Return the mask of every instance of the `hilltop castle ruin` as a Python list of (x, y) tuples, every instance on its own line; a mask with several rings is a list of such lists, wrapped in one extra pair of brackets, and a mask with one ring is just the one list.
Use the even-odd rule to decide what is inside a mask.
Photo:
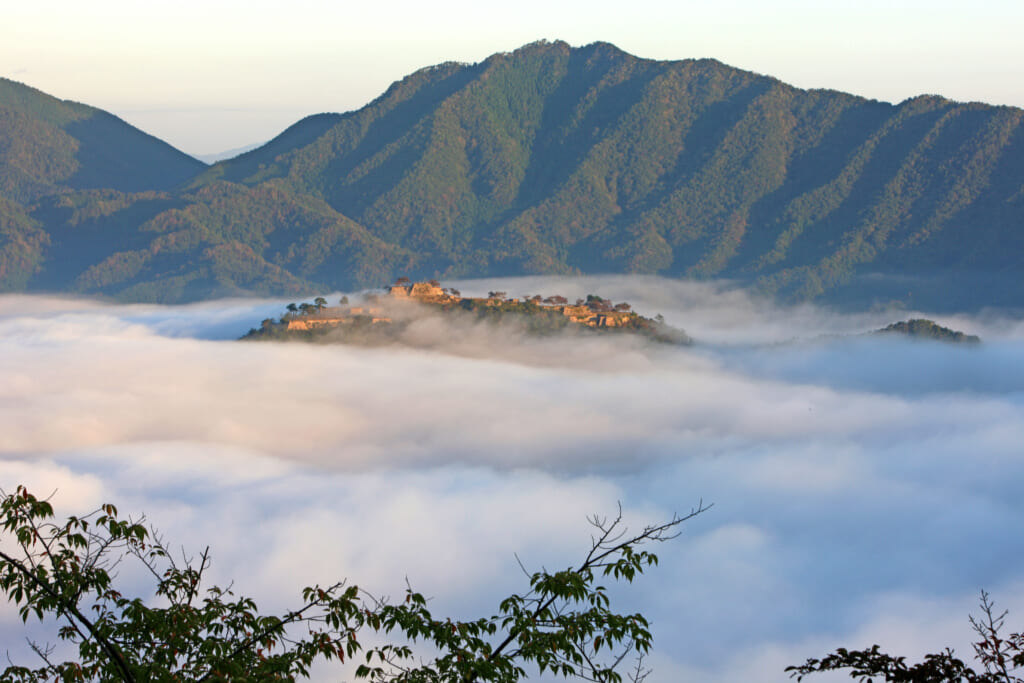
[(370, 306), (322, 307), (311, 313), (287, 317), (281, 321), (287, 323), (287, 330), (308, 330), (325, 327), (334, 327), (352, 323), (358, 320), (368, 321), (372, 324), (393, 322), (384, 311), (388, 299), (394, 302), (411, 302), (429, 304), (459, 304), (466, 301), (474, 305), (502, 307), (515, 304), (526, 303), (560, 313), (573, 323), (596, 328), (620, 327), (627, 321), (637, 318), (637, 314), (630, 311), (628, 304), (613, 305), (600, 297), (588, 297), (587, 301), (579, 300), (574, 304), (559, 296), (544, 298), (537, 296), (525, 301), (515, 298), (508, 298), (504, 292), (492, 292), (489, 297), (464, 298), (457, 290), (442, 288), (437, 281), (414, 282), (402, 277), (394, 284), (385, 288), (386, 296), (372, 295), (367, 296)]

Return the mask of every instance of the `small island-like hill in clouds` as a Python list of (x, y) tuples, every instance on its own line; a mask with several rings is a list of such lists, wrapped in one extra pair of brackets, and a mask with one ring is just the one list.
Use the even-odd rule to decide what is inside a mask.
[(310, 115), (259, 148), (209, 167), (101, 111), (62, 101), (8, 80), (0, 86), (0, 290), (104, 295), (130, 301), (178, 302), (241, 294), (297, 295), (369, 287), (405, 274), (417, 279), (545, 274), (639, 273), (692, 278), (732, 278), (787, 300), (811, 300), (865, 307), (897, 301), (908, 307), (955, 310), (1018, 306), (1024, 298), (1021, 255), (1024, 242), (1024, 138), (1021, 109), (922, 96), (894, 105), (827, 90), (804, 90), (712, 60), (657, 61), (637, 58), (603, 42), (576, 48), (561, 42), (540, 42), (472, 64), (447, 63), (415, 71), (357, 112)]
[(292, 340), (375, 345), (412, 342), (417, 335), (407, 333), (429, 318), (446, 323), (450, 330), (445, 336), (452, 338), (461, 337), (466, 329), (483, 324), (495, 330), (502, 327), (509, 336), (543, 337), (561, 334), (597, 333), (628, 334), (656, 342), (671, 344), (688, 344), (693, 341), (682, 331), (667, 325), (661, 315), (651, 318), (638, 314), (627, 301), (617, 303), (592, 293), (573, 302), (560, 295), (509, 296), (505, 291), (491, 290), (486, 297), (463, 296), (459, 290), (441, 285), (437, 280), (415, 283), (404, 277), (383, 289), (387, 293), (366, 292), (356, 306), (344, 295), (335, 307), (324, 297), (316, 297), (313, 303), (289, 304), (280, 319), (263, 319), (259, 328), (253, 328), (242, 338), (252, 340)]

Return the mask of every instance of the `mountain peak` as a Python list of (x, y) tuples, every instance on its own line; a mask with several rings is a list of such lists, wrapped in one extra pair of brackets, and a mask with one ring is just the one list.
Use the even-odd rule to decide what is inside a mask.
[[(9, 135), (0, 186), (9, 210), (0, 219), (0, 282), (23, 283), (40, 263), (36, 284), (136, 298), (171, 300), (255, 291), (278, 292), (367, 286), (405, 272), (418, 278), (609, 272), (740, 279), (784, 298), (889, 303), (940, 308), (1017, 304), (1024, 298), (1019, 227), (1024, 216), (1024, 111), (922, 96), (897, 107), (827, 90), (805, 90), (709, 59), (669, 61), (639, 59), (605, 42), (574, 48), (563, 42), (538, 41), (474, 64), (446, 63), (411, 73), (359, 111), (306, 117), (260, 148), (205, 169), (192, 159), (174, 172), (192, 180), (186, 188), (145, 177), (146, 170), (172, 168), (167, 151), (102, 111), (60, 126), (0, 103), (0, 135)], [(43, 112), (60, 110), (59, 101), (35, 97)], [(167, 194), (126, 194), (139, 189), (168, 189)]]

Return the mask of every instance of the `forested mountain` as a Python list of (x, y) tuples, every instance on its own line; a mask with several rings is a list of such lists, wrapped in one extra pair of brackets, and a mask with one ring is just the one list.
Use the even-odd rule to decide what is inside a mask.
[(57, 99), (27, 86), (0, 77), (0, 195), (19, 202), (30, 202), (42, 196), (69, 189), (111, 189), (128, 192), (171, 189), (200, 172), (206, 165), (106, 112), (84, 105)]
[[(61, 223), (48, 221), (36, 202), (51, 202), (76, 190), (108, 188), (107, 192), (98, 193), (93, 211), (103, 211), (104, 198), (112, 193), (171, 189), (205, 169), (205, 165), (106, 112), (80, 104), (60, 100), (21, 84), (0, 77), (0, 291), (23, 290), (44, 263), (56, 269), (65, 267), (65, 261), (56, 261), (61, 245), (50, 238), (63, 227)], [(118, 248), (113, 233), (98, 238), (104, 244), (90, 244), (88, 252), (105, 255)]]
[[(0, 238), (14, 230), (20, 237), (0, 247), (0, 281), (4, 287), (103, 293), (133, 299), (179, 300), (250, 291), (266, 293), (378, 285), (400, 274), (416, 277), (490, 276), (535, 273), (652, 272), (671, 276), (743, 278), (790, 299), (822, 297), (861, 304), (897, 298), (910, 304), (967, 308), (1024, 301), (1024, 137), (1019, 108), (957, 103), (930, 95), (893, 105), (830, 91), (807, 91), (711, 60), (657, 61), (635, 58), (606, 43), (572, 49), (564, 43), (541, 42), (470, 65), (451, 63), (416, 71), (358, 112), (309, 116), (258, 149), (194, 174), (177, 188), (72, 183), (56, 161), (43, 163), (54, 190), (16, 195), (0, 183)], [(61, 144), (41, 144), (25, 158), (60, 159)], [(4, 278), (4, 263), (8, 269), (28, 276)]]

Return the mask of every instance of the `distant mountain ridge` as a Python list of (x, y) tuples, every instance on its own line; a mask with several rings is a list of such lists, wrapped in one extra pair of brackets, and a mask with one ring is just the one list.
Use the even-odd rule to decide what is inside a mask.
[[(472, 64), (448, 63), (414, 72), (357, 112), (309, 116), (261, 147), (215, 165), (190, 171), (132, 186), (76, 184), (51, 172), (52, 192), (7, 191), (11, 163), (0, 146), (0, 237), (17, 229), (20, 237), (0, 244), (0, 264), (22, 275), (0, 279), (3, 287), (99, 293), (137, 300), (176, 301), (250, 292), (289, 294), (370, 286), (402, 274), (418, 278), (561, 273), (654, 273), (677, 277), (732, 277), (791, 299), (819, 298), (861, 304), (900, 298), (907, 304), (968, 308), (1024, 302), (1024, 139), (1021, 110), (924, 96), (893, 105), (831, 91), (807, 91), (711, 60), (655, 61), (633, 57), (603, 42), (575, 49), (564, 43), (540, 42)], [(21, 156), (62, 159), (60, 140)], [(11, 107), (0, 87), (0, 116)]]
[(207, 164), (212, 164), (239, 156), (245, 153), (261, 147), (264, 143), (257, 143), (209, 154), (197, 155), (194, 157)]

